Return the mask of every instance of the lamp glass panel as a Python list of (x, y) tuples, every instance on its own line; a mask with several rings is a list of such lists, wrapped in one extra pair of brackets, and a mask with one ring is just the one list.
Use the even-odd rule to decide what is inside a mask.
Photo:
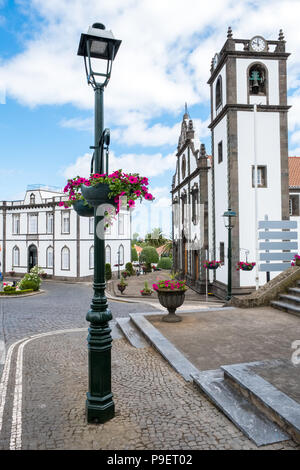
[(107, 42), (92, 40), (90, 49), (91, 53), (91, 55), (94, 54), (104, 55), (106, 53), (107, 47)]

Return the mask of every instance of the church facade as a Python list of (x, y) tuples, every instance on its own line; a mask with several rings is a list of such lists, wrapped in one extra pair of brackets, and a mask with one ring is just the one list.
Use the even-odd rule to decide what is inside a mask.
[[(235, 211), (237, 215), (232, 234), (232, 293), (237, 294), (250, 292), (255, 286), (255, 270), (246, 272), (234, 269), (239, 261), (255, 261), (255, 253), (257, 240), (256, 220), (263, 220), (267, 214), (269, 220), (289, 220), (289, 183), (288, 160), (287, 95), (286, 62), (289, 55), (285, 50), (285, 42), (281, 30), (278, 40), (267, 40), (261, 36), (255, 36), (251, 39), (234, 39), (229, 27), (226, 42), (212, 60), (209, 80), (211, 103), (211, 120), (210, 125), (212, 158), (205, 158), (206, 164), (205, 177), (199, 178), (199, 197), (197, 202), (203, 212), (193, 225), (193, 208), (184, 216), (184, 203), (179, 203), (179, 210), (182, 220), (187, 217), (186, 225), (192, 227), (193, 231), (189, 233), (189, 242), (196, 238), (201, 240), (197, 250), (187, 249), (188, 244), (184, 236), (174, 229), (174, 242), (175, 268), (183, 274), (189, 283), (193, 277), (196, 290), (203, 291), (203, 271), (200, 265), (195, 272), (192, 260), (208, 259), (221, 261), (223, 265), (211, 274), (211, 291), (223, 299), (226, 295), (227, 285), (227, 248), (228, 231), (224, 225), (223, 214), (229, 209)], [(184, 190), (183, 182), (179, 183), (178, 179), (186, 151), (189, 147), (195, 161), (195, 154), (192, 150), (192, 134), (186, 135), (186, 143), (178, 147), (176, 170), (172, 187), (174, 228), (178, 217), (175, 210)], [(193, 201), (192, 191), (194, 174), (189, 172), (185, 185), (188, 200)], [(258, 281), (261, 286), (266, 282), (266, 275), (260, 271)], [(182, 127), (192, 128), (192, 120), (183, 119)], [(204, 162), (197, 167), (199, 175), (205, 166)], [(255, 160), (257, 167), (257, 184), (255, 184)], [(202, 145), (202, 159), (205, 153)], [(271, 273), (272, 278), (279, 273)]]

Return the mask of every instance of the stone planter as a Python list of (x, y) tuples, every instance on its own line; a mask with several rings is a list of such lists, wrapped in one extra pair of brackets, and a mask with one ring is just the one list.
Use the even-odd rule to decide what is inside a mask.
[(157, 291), (158, 297), (160, 304), (168, 310), (168, 315), (162, 317), (162, 321), (169, 322), (179, 322), (183, 319), (175, 314), (176, 309), (180, 307), (183, 303), (185, 298), (185, 291), (177, 291)]
[(114, 199), (109, 199), (108, 195), (111, 191), (108, 184), (100, 183), (95, 186), (87, 186), (82, 183), (81, 188), (82, 195), (89, 205), (95, 207), (102, 204), (110, 204), (116, 207), (118, 205), (114, 201)]
[(144, 296), (151, 296), (152, 294), (152, 292), (141, 292), (141, 295)]
[(126, 287), (127, 286), (119, 284), (117, 286), (119, 291), (120, 291), (122, 295), (124, 291), (125, 291)]
[(76, 200), (73, 205), (74, 209), (79, 216), (86, 217), (93, 217), (94, 215), (94, 209), (92, 206), (85, 204), (83, 200)]
[(219, 268), (219, 265), (215, 266), (207, 266), (207, 269), (214, 270), (215, 270)]

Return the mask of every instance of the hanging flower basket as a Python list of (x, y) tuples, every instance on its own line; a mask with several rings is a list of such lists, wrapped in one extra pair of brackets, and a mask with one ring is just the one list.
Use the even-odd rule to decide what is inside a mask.
[(218, 269), (221, 265), (221, 261), (211, 260), (213, 261), (205, 261), (203, 264), (204, 268), (207, 269), (214, 270)]
[(87, 201), (90, 206), (96, 207), (99, 205), (108, 203), (113, 205), (117, 208), (117, 204), (109, 195), (111, 191), (109, 185), (103, 183), (99, 183), (93, 187), (92, 185), (88, 186), (84, 184), (81, 185), (81, 190), (83, 198)]
[(93, 217), (94, 215), (94, 208), (86, 203), (83, 199), (79, 199), (79, 200), (74, 201), (73, 208), (74, 206), (74, 209), (79, 216), (86, 217)]
[(256, 263), (252, 262), (254, 263), (243, 262), (239, 262), (238, 264), (237, 262), (237, 266), (236, 270), (251, 271), (252, 271)]

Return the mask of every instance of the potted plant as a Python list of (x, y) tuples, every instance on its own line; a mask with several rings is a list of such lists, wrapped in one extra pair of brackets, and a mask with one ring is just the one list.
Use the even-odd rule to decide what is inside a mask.
[(121, 292), (122, 295), (125, 290), (128, 284), (129, 283), (126, 283), (123, 277), (122, 277), (120, 281), (117, 286), (119, 291)]
[[(115, 206), (116, 215), (119, 211), (121, 206), (127, 209), (134, 207), (136, 200), (154, 200), (152, 194), (148, 192), (148, 178), (142, 177), (138, 174), (126, 174), (121, 170), (117, 170), (110, 174), (102, 174), (94, 173), (87, 179), (78, 176), (69, 180), (63, 191), (68, 195), (68, 200), (59, 202), (59, 205), (67, 208), (73, 205), (74, 209), (78, 211), (79, 215), (88, 216), (94, 216), (94, 207), (103, 204), (110, 204)], [(105, 228), (112, 224), (113, 215), (109, 208), (105, 213)], [(81, 209), (87, 213), (80, 214)]]
[(153, 289), (157, 292), (159, 301), (161, 305), (168, 309), (168, 315), (162, 317), (162, 321), (169, 322), (178, 322), (182, 321), (181, 317), (177, 316), (175, 313), (177, 308), (183, 304), (185, 297), (185, 293), (188, 288), (185, 283), (185, 281), (172, 279), (170, 280), (166, 280), (158, 281), (158, 283), (152, 285)]
[(151, 296), (153, 292), (153, 291), (150, 287), (149, 289), (148, 281), (145, 281), (144, 283), (144, 287), (140, 292), (142, 296)]
[(15, 273), (15, 271), (13, 270), (11, 271), (9, 271), (9, 275), (12, 277), (14, 277)]
[(241, 260), (238, 264), (237, 262), (237, 266), (236, 270), (251, 271), (254, 267), (257, 264), (254, 262), (250, 263), (246, 262), (241, 262)]
[(205, 261), (203, 264), (204, 268), (207, 269), (215, 270), (221, 266), (221, 261), (211, 260), (213, 261)]
[(291, 262), (291, 266), (300, 266), (300, 256), (297, 254), (296, 254)]

